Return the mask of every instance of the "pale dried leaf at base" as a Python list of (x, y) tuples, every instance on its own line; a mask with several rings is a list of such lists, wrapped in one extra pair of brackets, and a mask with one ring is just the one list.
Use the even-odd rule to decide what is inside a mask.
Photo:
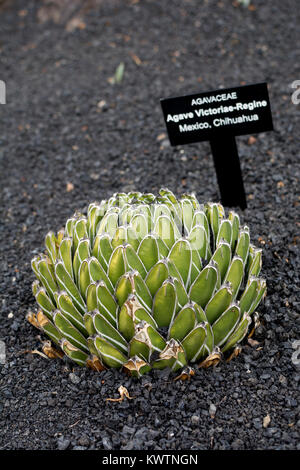
[(120, 398), (106, 398), (106, 401), (118, 402), (122, 402), (123, 401), (125, 397), (129, 399), (133, 399), (136, 397), (131, 397), (129, 394), (128, 390), (123, 386), (121, 385), (118, 389), (119, 395), (120, 393)]

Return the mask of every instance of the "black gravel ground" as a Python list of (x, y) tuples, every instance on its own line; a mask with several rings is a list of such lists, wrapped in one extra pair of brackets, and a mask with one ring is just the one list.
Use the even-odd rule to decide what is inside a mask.
[[(88, 11), (73, 31), (69, 18), (41, 23), (41, 2), (25, 1), (6, 2), (0, 13), (0, 78), (7, 84), (7, 105), (0, 105), (1, 219), (0, 227), (1, 299), (1, 338), (6, 348), (6, 362), (0, 366), (0, 449), (299, 449), (299, 372), (292, 362), (293, 342), (299, 339), (299, 221), (299, 108), (291, 102), (291, 82), (300, 78), (297, 33), (299, 26), (299, 6), (297, 0), (252, 1), (248, 9), (228, 1), (166, 0), (98, 1), (96, 7)], [(133, 190), (156, 191), (163, 185), (178, 193), (194, 190), (202, 201), (219, 199), (215, 173), (208, 143), (171, 148), (168, 143), (159, 101), (163, 97), (257, 82), (268, 81), (276, 131), (259, 135), (249, 141), (248, 136), (237, 138), (249, 208), (240, 217), (250, 226), (253, 243), (264, 248), (263, 272), (268, 281), (268, 295), (260, 311), (263, 322), (253, 337), (259, 343), (245, 344), (241, 355), (230, 363), (222, 363), (213, 370), (198, 370), (190, 382), (175, 381), (168, 371), (151, 373), (139, 382), (115, 371), (96, 373), (60, 360), (47, 360), (26, 350), (42, 349), (37, 331), (25, 321), (26, 312), (36, 306), (31, 293), (32, 274), (29, 260), (42, 248), (44, 236), (49, 229), (59, 229), (75, 209), (83, 209), (91, 201), (109, 197), (113, 192)], [(121, 403), (104, 401), (109, 397), (116, 397), (121, 384), (136, 398)], [(113, 84), (111, 79), (121, 61), (126, 67), (121, 83)]]

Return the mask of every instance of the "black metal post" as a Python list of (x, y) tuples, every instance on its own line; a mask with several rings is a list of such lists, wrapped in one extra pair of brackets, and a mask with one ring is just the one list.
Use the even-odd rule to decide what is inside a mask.
[(239, 158), (235, 137), (226, 135), (223, 136), (210, 141), (211, 148), (214, 160), (214, 163), (221, 195), (221, 201), (224, 206), (231, 207), (239, 207), (244, 210), (247, 206), (245, 193)]

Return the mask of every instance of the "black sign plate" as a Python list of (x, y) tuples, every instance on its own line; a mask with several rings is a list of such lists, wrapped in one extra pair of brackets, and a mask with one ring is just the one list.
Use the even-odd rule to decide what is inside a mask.
[(172, 98), (162, 99), (161, 104), (171, 146), (181, 145), (209, 140), (213, 141), (223, 136), (235, 136), (263, 132), (273, 130), (272, 118), (269, 97), (266, 83), (255, 84), (220, 90)]

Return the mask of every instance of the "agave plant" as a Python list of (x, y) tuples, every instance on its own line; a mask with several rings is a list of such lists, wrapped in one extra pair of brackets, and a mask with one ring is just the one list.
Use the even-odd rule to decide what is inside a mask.
[(218, 203), (200, 204), (194, 195), (186, 194), (178, 200), (170, 190), (162, 189), (158, 196), (136, 192), (115, 194), (109, 200), (90, 204), (86, 215), (77, 213), (67, 221), (65, 227), (56, 234), (49, 232), (45, 237), (46, 252), (32, 259), (32, 268), (37, 278), (33, 283), (33, 293), (40, 308), (37, 314), (29, 313), (28, 320), (42, 330), (77, 364), (100, 370), (110, 367), (124, 368), (133, 375), (139, 376), (154, 368), (160, 369), (168, 367), (175, 371), (190, 363), (203, 363), (236, 347), (246, 335), (254, 313), (266, 290), (266, 281), (258, 276), (261, 269), (262, 251), (251, 244), (248, 226), (240, 227), (239, 216), (231, 210), (226, 218), (223, 206)]

